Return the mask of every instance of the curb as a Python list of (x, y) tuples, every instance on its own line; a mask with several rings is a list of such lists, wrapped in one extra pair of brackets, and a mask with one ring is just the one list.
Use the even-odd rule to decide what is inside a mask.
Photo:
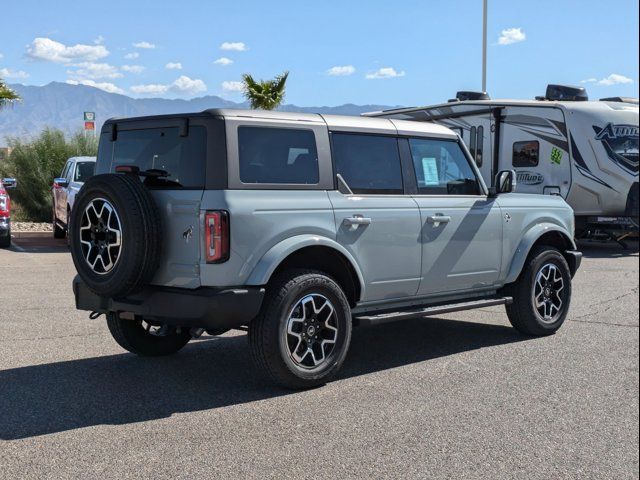
[(12, 237), (16, 239), (25, 238), (44, 238), (53, 237), (53, 231), (30, 231), (20, 232), (12, 231), (11, 233)]

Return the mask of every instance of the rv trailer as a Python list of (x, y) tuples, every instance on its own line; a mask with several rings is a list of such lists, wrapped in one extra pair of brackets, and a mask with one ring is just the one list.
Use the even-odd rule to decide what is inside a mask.
[(517, 192), (526, 193), (560, 195), (572, 206), (576, 216), (576, 233), (578, 237), (604, 232), (616, 238), (638, 229), (639, 202), (638, 185), (639, 155), (638, 144), (639, 116), (638, 99), (615, 97), (589, 102), (584, 88), (549, 85), (545, 96), (530, 100), (493, 100), (484, 92), (458, 92), (456, 98), (446, 103), (432, 106), (396, 109), (369, 113), (364, 115), (440, 123), (454, 130), (462, 137), (486, 182), (493, 184), (498, 170), (513, 169), (517, 171)]

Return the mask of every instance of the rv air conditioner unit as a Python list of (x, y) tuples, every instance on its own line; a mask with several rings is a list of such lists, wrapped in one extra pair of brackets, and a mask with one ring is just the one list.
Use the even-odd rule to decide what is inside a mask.
[(491, 100), (490, 96), (485, 92), (467, 91), (458, 91), (456, 94), (456, 98), (448, 101), (450, 102), (474, 100)]
[[(556, 101), (588, 101), (588, 96), (585, 88), (581, 87), (567, 86), (563, 85), (549, 84), (546, 90), (545, 100)], [(539, 97), (535, 98), (539, 100)]]

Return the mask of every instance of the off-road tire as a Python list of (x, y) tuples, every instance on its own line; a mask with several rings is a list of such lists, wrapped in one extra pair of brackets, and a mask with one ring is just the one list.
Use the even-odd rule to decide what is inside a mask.
[(165, 356), (175, 353), (184, 347), (189, 341), (191, 337), (188, 329), (182, 329), (179, 333), (175, 327), (167, 335), (161, 336), (154, 335), (146, 331), (141, 320), (131, 320), (121, 319), (117, 313), (111, 312), (107, 314), (107, 324), (110, 332), (117, 343), (126, 350), (137, 355), (144, 356)]
[[(161, 249), (161, 219), (157, 208), (150, 194), (136, 176), (121, 174), (101, 174), (89, 178), (79, 193), (74, 207), (71, 213), (69, 228), (71, 253), (77, 272), (90, 290), (103, 297), (122, 297), (137, 291), (150, 282), (158, 267)], [(110, 272), (102, 274), (95, 273), (85, 259), (79, 239), (81, 220), (87, 206), (93, 199), (103, 198), (110, 202), (120, 218), (122, 233), (122, 249), (115, 265)]]
[[(522, 333), (533, 336), (544, 336), (554, 334), (563, 324), (569, 311), (571, 298), (571, 273), (568, 263), (559, 250), (553, 247), (544, 245), (534, 247), (527, 258), (523, 269), (517, 281), (505, 287), (504, 293), (513, 297), (513, 303), (506, 307), (508, 317), (513, 327)], [(534, 305), (532, 293), (538, 272), (547, 264), (553, 264), (558, 268), (564, 283), (564, 299), (561, 311), (555, 321), (548, 323), (542, 320)]]
[[(343, 290), (333, 279), (318, 271), (293, 269), (280, 274), (270, 282), (260, 314), (250, 323), (248, 335), (251, 353), (255, 364), (269, 376), (271, 380), (281, 386), (291, 389), (306, 389), (323, 385), (333, 377), (342, 365), (346, 357), (351, 338), (352, 323), (350, 307)], [(297, 367), (291, 356), (283, 338), (290, 312), (294, 305), (303, 298), (313, 293), (321, 294), (330, 301), (335, 311), (338, 330), (335, 346), (324, 362), (315, 370), (305, 371)]]

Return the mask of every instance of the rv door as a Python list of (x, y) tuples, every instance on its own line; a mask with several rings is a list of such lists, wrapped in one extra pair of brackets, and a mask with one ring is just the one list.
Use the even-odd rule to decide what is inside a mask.
[(492, 170), (493, 147), (492, 140), (492, 114), (484, 108), (482, 113), (442, 119), (437, 122), (452, 129), (460, 135), (472, 156), (482, 175), (485, 182), (489, 185), (494, 174)]

